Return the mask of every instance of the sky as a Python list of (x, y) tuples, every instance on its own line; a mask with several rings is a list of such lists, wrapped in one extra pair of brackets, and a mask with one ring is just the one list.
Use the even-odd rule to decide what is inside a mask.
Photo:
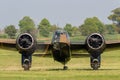
[(19, 21), (25, 16), (30, 16), (31, 20), (32, 18), (36, 25), (37, 26), (43, 18), (47, 18), (50, 22), (51, 24), (55, 24), (59, 26), (59, 27), (63, 27), (68, 23), (72, 24), (74, 26), (79, 26), (85, 22), (83, 21), (87, 18), (93, 17), (95, 16), (99, 18), (104, 24), (112, 23), (111, 21), (106, 18), (112, 13), (111, 11), (116, 8), (120, 7), (120, 0), (0, 0), (0, 29), (2, 29), (7, 26), (10, 25), (15, 25), (16, 28), (18, 28)]

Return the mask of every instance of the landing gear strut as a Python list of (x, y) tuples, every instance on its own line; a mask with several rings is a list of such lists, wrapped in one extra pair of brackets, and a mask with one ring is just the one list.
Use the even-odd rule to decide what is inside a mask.
[(23, 67), (25, 71), (29, 71), (31, 66), (32, 59), (32, 55), (22, 54), (22, 59), (21, 57), (22, 61), (22, 67)]
[(64, 63), (63, 70), (68, 70), (68, 66), (66, 66), (66, 60), (65, 58)]

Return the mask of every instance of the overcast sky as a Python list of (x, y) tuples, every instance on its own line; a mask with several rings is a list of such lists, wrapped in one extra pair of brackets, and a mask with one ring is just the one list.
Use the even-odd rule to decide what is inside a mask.
[(47, 18), (50, 22), (52, 24), (56, 24), (62, 27), (67, 23), (69, 23), (75, 26), (78, 26), (82, 24), (86, 18), (96, 16), (104, 23), (112, 23), (107, 18), (111, 13), (112, 10), (116, 8), (120, 7), (120, 0), (0, 0), (0, 29), (4, 29), (2, 28), (4, 27), (11, 24), (15, 25), (17, 27), (20, 20), (25, 16), (30, 16), (34, 21), (37, 26), (43, 18)]

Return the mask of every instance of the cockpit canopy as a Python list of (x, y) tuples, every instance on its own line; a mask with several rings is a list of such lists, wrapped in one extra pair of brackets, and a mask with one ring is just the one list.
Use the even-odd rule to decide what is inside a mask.
[(52, 43), (54, 41), (58, 41), (60, 39), (60, 35), (66, 35), (66, 36), (69, 41), (69, 36), (67, 32), (64, 30), (56, 30), (53, 35)]

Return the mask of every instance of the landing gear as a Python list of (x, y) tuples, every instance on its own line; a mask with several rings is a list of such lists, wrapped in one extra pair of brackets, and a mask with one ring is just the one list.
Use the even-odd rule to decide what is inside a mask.
[(94, 70), (98, 70), (99, 67), (100, 69), (101, 57), (99, 56), (96, 58), (92, 56), (90, 57), (91, 61), (91, 66), (93, 69)]
[(68, 70), (68, 66), (66, 66), (66, 61), (68, 60), (64, 59), (64, 63), (63, 70)]
[(98, 70), (99, 66), (98, 61), (97, 59), (94, 59), (92, 63), (92, 66), (93, 70)]
[(32, 56), (31, 55), (23, 54), (22, 55), (22, 59), (21, 57), (22, 61), (22, 67), (23, 67), (25, 71), (29, 71), (31, 66), (32, 58)]
[(30, 67), (30, 61), (27, 59), (25, 59), (23, 66), (23, 67), (25, 71), (29, 71)]
[(65, 66), (64, 64), (63, 70), (68, 70), (68, 66)]

